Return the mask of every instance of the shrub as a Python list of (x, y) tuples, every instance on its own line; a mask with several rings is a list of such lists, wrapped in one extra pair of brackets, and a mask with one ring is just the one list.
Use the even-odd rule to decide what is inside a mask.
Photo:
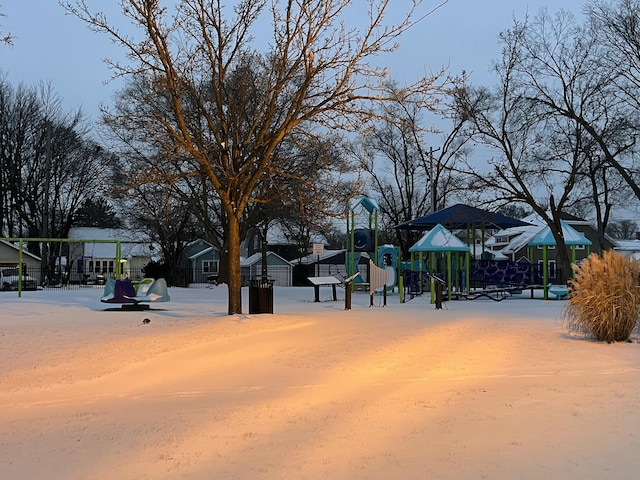
[(615, 342), (627, 340), (637, 325), (640, 306), (640, 293), (638, 285), (638, 261), (633, 258), (624, 257), (613, 251), (605, 251), (601, 257), (593, 253), (578, 266), (574, 266), (576, 273), (575, 278), (569, 282), (570, 294), (568, 303), (563, 313), (564, 325), (570, 330), (594, 337), (599, 341)]

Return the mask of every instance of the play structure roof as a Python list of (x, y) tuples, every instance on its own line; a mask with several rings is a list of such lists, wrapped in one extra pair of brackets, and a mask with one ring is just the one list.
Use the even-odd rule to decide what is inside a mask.
[(349, 210), (354, 210), (360, 206), (364, 207), (369, 213), (373, 213), (375, 211), (380, 211), (380, 207), (376, 200), (363, 195), (354, 199), (349, 202)]
[[(563, 237), (567, 246), (576, 245), (590, 245), (593, 243), (585, 237), (581, 232), (579, 232), (562, 220), (560, 222), (562, 229)], [(556, 243), (551, 230), (549, 226), (545, 226), (528, 244), (530, 246), (555, 246)]]
[(452, 230), (459, 229), (491, 228), (500, 229), (528, 225), (526, 222), (498, 213), (486, 211), (478, 208), (460, 204), (455, 205), (419, 218), (405, 222), (395, 227), (396, 229), (407, 230), (428, 230), (439, 224), (443, 225)]
[(459, 251), (469, 252), (470, 248), (450, 231), (443, 226), (438, 224), (428, 232), (424, 234), (422, 238), (409, 249), (410, 252), (436, 252)]

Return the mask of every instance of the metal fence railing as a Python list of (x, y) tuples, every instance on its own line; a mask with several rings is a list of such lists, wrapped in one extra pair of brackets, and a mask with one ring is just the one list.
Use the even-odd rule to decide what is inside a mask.
[[(61, 271), (51, 271), (37, 267), (25, 265), (22, 270), (22, 290), (45, 289), (76, 289), (90, 287), (103, 288), (108, 278), (115, 278), (116, 274), (112, 271), (85, 272), (80, 274)], [(218, 275), (194, 275), (194, 272), (187, 268), (169, 272), (167, 279), (169, 286), (174, 286), (194, 288), (207, 288), (217, 284)], [(2, 282), (0, 289), (5, 290), (17, 290), (19, 277), (17, 266), (0, 266), (2, 270)], [(129, 278), (134, 281), (146, 278), (142, 270), (135, 271), (129, 270), (126, 275), (122, 275), (121, 278)], [(193, 278), (197, 278), (198, 282), (188, 281)]]

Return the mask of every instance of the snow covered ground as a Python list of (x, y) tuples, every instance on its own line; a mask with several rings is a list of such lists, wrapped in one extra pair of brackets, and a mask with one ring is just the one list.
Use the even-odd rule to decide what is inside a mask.
[[(146, 312), (110, 311), (99, 300), (101, 289), (24, 292), (21, 299), (13, 292), (0, 292), (0, 477), (6, 479), (396, 479), (635, 479), (640, 466), (640, 349), (639, 343), (604, 344), (567, 334), (559, 320), (565, 301), (530, 299), (528, 293), (498, 303), (487, 299), (447, 302), (444, 310), (435, 310), (425, 295), (402, 305), (394, 294), (383, 309), (377, 296), (371, 309), (367, 293), (354, 293), (351, 311), (344, 310), (344, 290), (333, 303), (330, 288), (321, 289), (322, 302), (314, 303), (313, 288), (274, 288), (274, 314), (227, 316), (226, 286), (207, 289), (169, 289), (173, 300)], [(243, 291), (246, 312), (249, 294)]]

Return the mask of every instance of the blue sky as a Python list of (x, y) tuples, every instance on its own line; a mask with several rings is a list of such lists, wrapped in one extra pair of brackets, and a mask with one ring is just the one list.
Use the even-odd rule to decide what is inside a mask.
[[(65, 13), (56, 0), (0, 0), (0, 9), (6, 16), (0, 19), (1, 31), (11, 33), (15, 36), (14, 47), (0, 46), (0, 70), (15, 87), (21, 82), (27, 85), (36, 85), (40, 82), (50, 82), (53, 88), (62, 98), (67, 111), (81, 108), (89, 118), (97, 118), (99, 104), (110, 104), (117, 84), (104, 85), (112, 74), (101, 60), (105, 57), (122, 57), (122, 52), (105, 36), (94, 33), (76, 18)], [(392, 74), (398, 81), (410, 81), (425, 71), (435, 71), (444, 65), (449, 65), (451, 73), (457, 73), (464, 69), (472, 73), (472, 80), (476, 83), (489, 84), (494, 82), (488, 73), (490, 62), (499, 56), (497, 38), (500, 31), (511, 26), (513, 17), (521, 19), (528, 13), (534, 15), (545, 5), (552, 12), (564, 8), (579, 16), (586, 0), (532, 0), (528, 1), (508, 0), (449, 0), (446, 4), (408, 31), (402, 42), (401, 50), (388, 59)], [(108, 12), (117, 12), (118, 0), (90, 0), (88, 4), (97, 5)], [(441, 1), (426, 0), (423, 11), (428, 11)], [(404, 0), (392, 0), (400, 4)]]

